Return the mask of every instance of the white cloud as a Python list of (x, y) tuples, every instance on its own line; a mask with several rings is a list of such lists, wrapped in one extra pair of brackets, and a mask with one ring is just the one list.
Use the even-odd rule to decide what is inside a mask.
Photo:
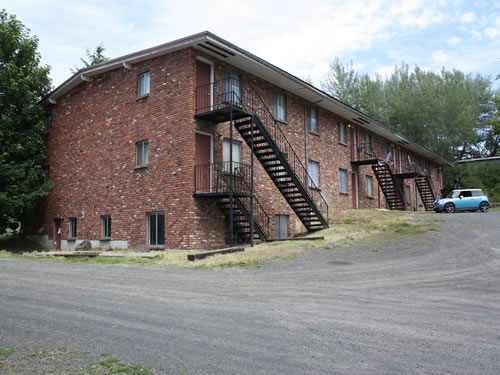
[(450, 38), (449, 38), (447, 42), (449, 43), (447, 44), (454, 45), (458, 44), (461, 40), (461, 38), (455, 36)]
[(471, 23), (475, 21), (476, 19), (476, 14), (473, 12), (467, 12), (462, 15), (460, 19), (462, 23)]
[(449, 58), (448, 54), (441, 50), (437, 50), (432, 53), (432, 57), (435, 63), (439, 64), (440, 65), (444, 65), (448, 62)]
[(478, 39), (482, 39), (482, 33), (476, 30), (471, 30), (470, 32), (473, 38)]
[(489, 38), (493, 39), (498, 35), (500, 34), (499, 28), (489, 27), (485, 29), (484, 32)]
[(384, 66), (380, 66), (375, 70), (382, 78), (386, 77), (390, 77), (395, 70), (395, 67), (392, 65), (382, 65)]

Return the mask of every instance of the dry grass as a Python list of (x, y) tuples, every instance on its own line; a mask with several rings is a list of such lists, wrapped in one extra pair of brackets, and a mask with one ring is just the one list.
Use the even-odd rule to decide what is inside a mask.
[(291, 258), (317, 248), (331, 249), (363, 242), (370, 242), (387, 240), (399, 235), (424, 233), (430, 230), (436, 230), (436, 219), (429, 214), (414, 212), (406, 212), (382, 210), (344, 210), (336, 212), (329, 229), (312, 233), (306, 236), (323, 236), (325, 240), (307, 241), (294, 241), (262, 243), (253, 247), (246, 247), (244, 252), (213, 256), (200, 260), (192, 262), (187, 261), (187, 253), (165, 253), (154, 263), (164, 265), (191, 268), (215, 268), (233, 266), (242, 266), (259, 265), (270, 260)]
[[(373, 210), (340, 210), (335, 212), (335, 216), (330, 221), (330, 228), (309, 234), (307, 236), (323, 236), (325, 240), (307, 241), (296, 240), (292, 241), (262, 243), (253, 247), (246, 247), (244, 252), (212, 256), (201, 260), (193, 261), (187, 261), (187, 255), (199, 251), (173, 252), (155, 252), (161, 255), (154, 259), (143, 259), (130, 257), (118, 258), (97, 257), (93, 258), (57, 258), (58, 261), (104, 263), (131, 263), (192, 268), (218, 268), (236, 266), (258, 266), (270, 260), (292, 258), (316, 248), (333, 249), (358, 243), (375, 243), (388, 240), (401, 235), (415, 235), (431, 231), (439, 230), (438, 223), (444, 220), (435, 217), (433, 213), (407, 212), (371, 209)], [(31, 258), (35, 256), (25, 256)]]

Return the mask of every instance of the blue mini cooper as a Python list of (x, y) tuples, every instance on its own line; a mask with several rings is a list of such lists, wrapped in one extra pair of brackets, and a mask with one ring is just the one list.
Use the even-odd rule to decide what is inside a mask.
[(434, 211), (439, 212), (453, 213), (456, 211), (475, 211), (479, 209), (482, 212), (488, 212), (490, 205), (488, 198), (480, 189), (462, 189), (458, 190), (453, 190), (444, 198), (436, 200), (433, 205)]

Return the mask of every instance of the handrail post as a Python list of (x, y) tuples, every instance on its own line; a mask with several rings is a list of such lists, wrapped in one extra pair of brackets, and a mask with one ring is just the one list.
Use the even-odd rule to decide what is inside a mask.
[(250, 243), (252, 248), (254, 245), (254, 234), (253, 236), (254, 230), (254, 116), (252, 113), (251, 120), (251, 151), (250, 184), (250, 202), (251, 210), (250, 217), (251, 215), (250, 230)]

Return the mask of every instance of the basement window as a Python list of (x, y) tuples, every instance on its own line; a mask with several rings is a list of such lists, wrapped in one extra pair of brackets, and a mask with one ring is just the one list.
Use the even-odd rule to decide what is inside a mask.
[(140, 97), (147, 95), (150, 93), (150, 72), (146, 72), (144, 73), (139, 75), (137, 81), (138, 88), (137, 89), (137, 96)]
[(69, 220), (69, 231), (68, 235), (69, 239), (76, 239), (77, 237), (77, 218), (75, 217), (70, 217)]
[(148, 242), (149, 246), (163, 246), (165, 241), (164, 242), (165, 236), (165, 217), (163, 212), (152, 212), (147, 214), (148, 218)]
[(104, 238), (111, 238), (111, 216), (109, 215), (104, 215), (102, 216), (101, 217), (101, 237)]

